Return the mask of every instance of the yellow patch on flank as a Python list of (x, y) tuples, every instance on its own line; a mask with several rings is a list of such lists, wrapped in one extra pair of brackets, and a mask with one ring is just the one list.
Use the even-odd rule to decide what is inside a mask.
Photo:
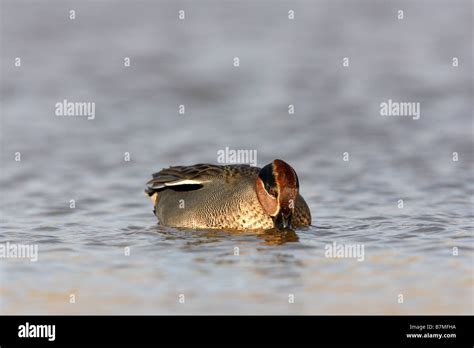
[(154, 194), (150, 196), (150, 198), (154, 206), (156, 203), (156, 201), (158, 197), (158, 193), (154, 193)]

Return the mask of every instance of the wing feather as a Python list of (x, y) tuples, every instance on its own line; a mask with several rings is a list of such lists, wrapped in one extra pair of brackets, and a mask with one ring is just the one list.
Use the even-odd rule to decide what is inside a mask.
[(144, 191), (150, 196), (167, 188), (179, 189), (184, 190), (189, 187), (189, 190), (194, 189), (207, 183), (220, 178), (224, 178), (226, 175), (230, 175), (238, 173), (245, 175), (256, 173), (258, 173), (259, 168), (251, 167), (248, 165), (227, 165), (225, 166), (209, 164), (195, 164), (197, 165), (185, 166), (175, 166), (163, 169), (160, 171), (153, 174), (151, 180), (147, 184), (147, 189)]

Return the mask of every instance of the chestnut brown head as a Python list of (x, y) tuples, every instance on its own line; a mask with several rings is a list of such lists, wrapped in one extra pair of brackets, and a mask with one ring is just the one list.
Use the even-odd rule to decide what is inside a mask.
[(291, 221), (294, 210), (295, 204), (299, 189), (299, 183), (297, 175), (294, 169), (287, 163), (276, 158), (273, 162), (263, 167), (260, 171), (256, 181), (256, 191), (258, 199), (264, 210), (273, 220), (276, 228), (282, 229), (291, 227)]

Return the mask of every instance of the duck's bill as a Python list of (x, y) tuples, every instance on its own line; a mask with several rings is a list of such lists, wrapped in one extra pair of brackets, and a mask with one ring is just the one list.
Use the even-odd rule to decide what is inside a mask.
[(273, 219), (274, 221), (275, 228), (282, 230), (283, 229), (291, 228), (291, 215), (287, 216), (287, 217), (282, 214), (280, 214)]

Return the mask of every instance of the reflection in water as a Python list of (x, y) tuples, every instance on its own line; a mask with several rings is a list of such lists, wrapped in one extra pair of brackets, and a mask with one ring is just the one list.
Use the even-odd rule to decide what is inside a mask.
[(172, 228), (156, 225), (155, 230), (162, 235), (165, 240), (177, 240), (181, 239), (186, 240), (186, 246), (196, 246), (206, 244), (216, 243), (223, 239), (236, 238), (240, 237), (244, 238), (255, 237), (264, 240), (264, 244), (269, 245), (281, 245), (290, 242), (298, 242), (299, 238), (296, 232), (291, 229), (283, 229), (281, 230), (276, 228), (265, 230), (252, 231), (228, 230), (206, 230), (172, 229)]
[(280, 230), (275, 228), (268, 230), (263, 233), (258, 235), (258, 237), (264, 240), (266, 245), (279, 245), (290, 242), (298, 242), (299, 238), (295, 231), (291, 229), (286, 229)]
[(222, 230), (196, 230), (171, 228), (157, 225), (151, 229), (162, 235), (164, 240), (185, 240), (187, 247), (197, 246), (207, 244), (217, 243), (222, 240), (228, 240), (234, 238), (257, 238), (264, 241), (264, 244), (269, 245), (279, 245), (291, 242), (298, 242), (299, 240), (298, 234), (293, 230), (288, 228), (281, 230), (274, 228), (267, 230), (252, 231)]

